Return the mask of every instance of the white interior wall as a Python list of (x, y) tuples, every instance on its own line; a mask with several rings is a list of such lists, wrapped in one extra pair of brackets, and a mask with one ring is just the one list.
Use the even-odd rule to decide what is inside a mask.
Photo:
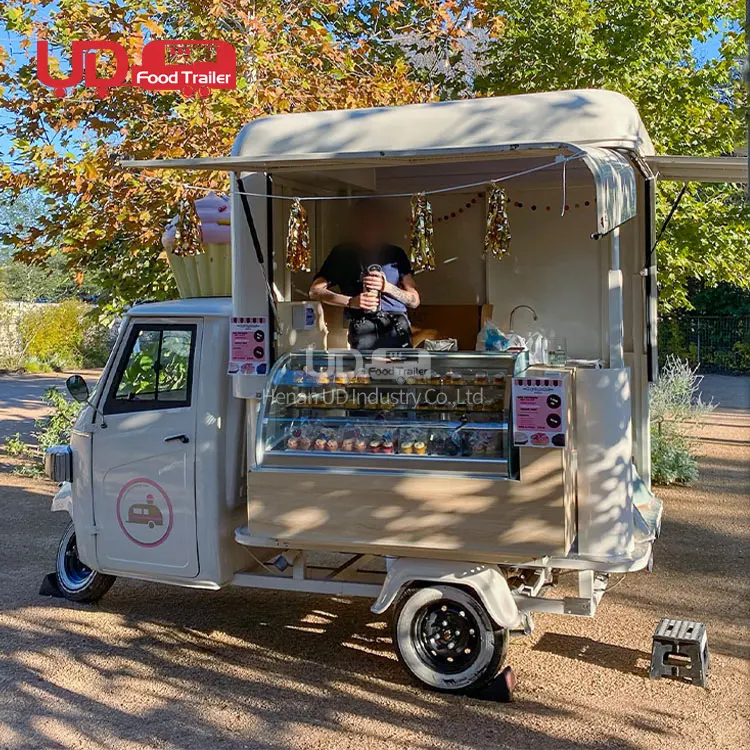
[[(591, 232), (595, 225), (594, 184), (578, 185), (569, 180), (567, 188), (568, 211), (561, 217), (562, 192), (559, 184), (507, 184), (512, 241), (510, 255), (501, 261), (481, 258), (485, 225), (484, 199), (475, 191), (429, 196), (433, 210), (437, 270), (418, 274), (417, 282), (425, 304), (493, 304), (493, 319), (506, 331), (511, 310), (518, 304), (532, 305), (540, 317), (536, 325), (527, 310), (516, 312), (513, 327), (522, 335), (538, 327), (551, 338), (565, 337), (569, 356), (577, 358), (607, 357), (607, 303), (605, 281), (609, 263), (609, 240), (591, 240)], [(311, 228), (313, 273), (288, 274), (282, 267), (289, 201), (277, 201), (275, 215), (276, 278), (287, 299), (305, 299), (311, 280), (332, 247), (344, 238), (348, 200), (307, 202)], [(390, 200), (391, 223), (388, 229), (389, 240), (408, 250), (409, 198)], [(632, 349), (632, 295), (628, 290), (632, 273), (632, 254), (623, 253), (625, 284), (625, 349)], [(624, 225), (622, 243), (629, 248), (635, 240), (635, 221)], [(478, 201), (468, 210), (465, 206), (474, 196)], [(441, 218), (454, 213), (458, 215), (446, 222)], [(281, 286), (281, 278), (286, 278), (286, 288)]]
[[(533, 189), (509, 188), (510, 205), (509, 214), (512, 239), (509, 256), (498, 262), (493, 257), (487, 260), (488, 288), (488, 302), (494, 305), (493, 319), (505, 330), (512, 310), (516, 305), (527, 304), (535, 309), (539, 319), (535, 324), (527, 310), (519, 310), (514, 317), (514, 329), (520, 333), (527, 333), (534, 327), (540, 328), (549, 338), (566, 338), (568, 355), (575, 358), (597, 358), (602, 355), (603, 333), (606, 329), (606, 320), (602, 321), (604, 288), (609, 252), (607, 240), (591, 240), (591, 230), (595, 226), (594, 187), (567, 187), (567, 203), (570, 208), (561, 217), (562, 197), (560, 188)], [(514, 206), (515, 201), (521, 203), (521, 207)]]

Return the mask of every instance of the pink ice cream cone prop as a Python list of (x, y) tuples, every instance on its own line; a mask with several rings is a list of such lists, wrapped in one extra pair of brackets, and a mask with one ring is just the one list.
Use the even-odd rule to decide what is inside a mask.
[[(188, 217), (189, 209), (182, 204), (182, 214), (173, 218), (162, 235), (162, 243), (182, 298), (231, 295), (231, 234), (229, 202), (212, 192), (194, 202), (194, 212)], [(199, 248), (188, 243), (186, 237), (190, 229), (189, 222), (198, 220), (201, 240)]]

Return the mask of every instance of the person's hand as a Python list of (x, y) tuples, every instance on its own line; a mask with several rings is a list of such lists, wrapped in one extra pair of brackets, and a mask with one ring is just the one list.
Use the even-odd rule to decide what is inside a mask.
[(371, 291), (366, 291), (361, 294), (351, 297), (348, 304), (349, 307), (371, 312), (377, 311), (378, 305), (378, 296), (377, 292)]
[(380, 292), (384, 291), (386, 282), (386, 277), (381, 271), (369, 271), (363, 278), (363, 283), (365, 290)]

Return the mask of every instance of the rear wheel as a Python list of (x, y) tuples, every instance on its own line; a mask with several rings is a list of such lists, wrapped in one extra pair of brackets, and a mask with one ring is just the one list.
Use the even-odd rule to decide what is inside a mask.
[(508, 630), (496, 628), (483, 605), (473, 596), (459, 587), (436, 584), (429, 587), (405, 591), (396, 608), (393, 623), (393, 639), (400, 661), (413, 678), (431, 688), (447, 692), (462, 692), (479, 690), (495, 677), (507, 654)]
[(101, 598), (112, 586), (117, 577), (100, 573), (89, 568), (83, 564), (78, 556), (74, 524), (71, 522), (66, 529), (59, 544), (56, 562), (56, 576), (59, 589), (67, 599), (79, 602), (94, 602)]

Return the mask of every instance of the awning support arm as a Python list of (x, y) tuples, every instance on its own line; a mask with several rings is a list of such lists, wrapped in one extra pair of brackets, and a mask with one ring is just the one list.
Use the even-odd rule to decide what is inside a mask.
[(649, 253), (648, 260), (648, 264), (650, 265), (656, 248), (673, 217), (688, 187), (688, 183), (685, 182), (673, 203), (658, 233)]
[(242, 182), (239, 174), (235, 173), (235, 178), (236, 188), (239, 194), (245, 216), (250, 232), (257, 258), (264, 281), (270, 306), (274, 329), (280, 333), (280, 322), (278, 310), (275, 297), (265, 270), (265, 266), (264, 257), (253, 216), (248, 197), (244, 192)]
[(235, 174), (236, 187), (241, 200), (245, 216), (250, 232), (254, 248), (255, 249), (258, 262), (262, 268), (264, 265), (264, 258), (257, 231), (248, 198), (243, 189), (242, 181), (239, 175)]

